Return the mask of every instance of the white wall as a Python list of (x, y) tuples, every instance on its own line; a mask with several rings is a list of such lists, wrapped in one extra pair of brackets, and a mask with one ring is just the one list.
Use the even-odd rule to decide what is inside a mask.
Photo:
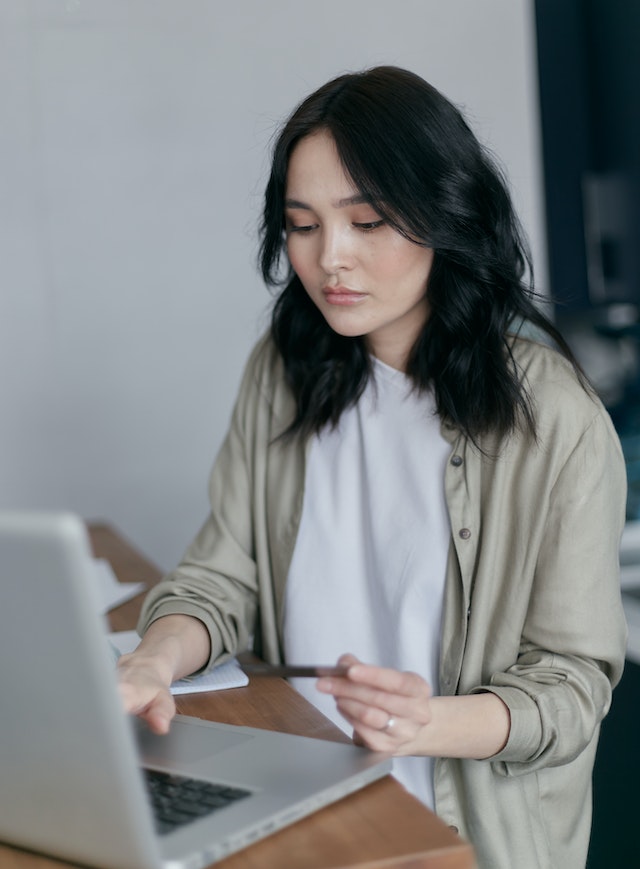
[(541, 274), (545, 273), (532, 19), (530, 0), (324, 0), (320, 3), (280, 0), (0, 0), (0, 508), (67, 508), (114, 523), (165, 569), (173, 564), (205, 515), (207, 473), (225, 431), (244, 359), (265, 323), (269, 296), (257, 275), (255, 234), (270, 139), (278, 123), (304, 95), (338, 73), (382, 62), (404, 65), (424, 76), (466, 110), (473, 127), (505, 163)]

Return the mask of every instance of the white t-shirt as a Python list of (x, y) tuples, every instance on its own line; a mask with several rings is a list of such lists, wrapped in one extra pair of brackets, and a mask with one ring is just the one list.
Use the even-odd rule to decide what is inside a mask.
[[(422, 674), (437, 695), (441, 616), (450, 527), (444, 492), (444, 471), (450, 447), (442, 437), (432, 394), (414, 392), (406, 375), (373, 358), (374, 374), (357, 405), (344, 412), (336, 429), (326, 429), (311, 442), (307, 465), (302, 516), (286, 589), (284, 634), (286, 661), (296, 664), (334, 663), (341, 654), (349, 651), (365, 662)], [(394, 773), (409, 791), (433, 808), (433, 775), (431, 758), (395, 758)], [(292, 679), (295, 688), (347, 733), (352, 731), (337, 711), (333, 698), (315, 691), (314, 680)]]

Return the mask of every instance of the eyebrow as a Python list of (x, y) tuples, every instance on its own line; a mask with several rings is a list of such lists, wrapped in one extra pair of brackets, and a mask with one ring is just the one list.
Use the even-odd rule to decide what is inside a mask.
[[(372, 205), (371, 198), (363, 194), (355, 194), (355, 195), (338, 200), (332, 203), (335, 208), (341, 208), (364, 204)], [(290, 209), (313, 210), (311, 206), (299, 200), (286, 198), (284, 203), (285, 207)]]

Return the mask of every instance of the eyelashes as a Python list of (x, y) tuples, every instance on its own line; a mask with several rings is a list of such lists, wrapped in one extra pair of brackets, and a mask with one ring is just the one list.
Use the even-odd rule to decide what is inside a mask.
[[(386, 220), (380, 218), (379, 220), (367, 222), (356, 222), (352, 223), (353, 227), (365, 233), (371, 232), (386, 224)], [(318, 224), (302, 225), (288, 224), (287, 229), (287, 233), (293, 233), (308, 234), (310, 233), (318, 228)]]
[(353, 226), (365, 232), (369, 232), (374, 230), (386, 224), (386, 220), (381, 219), (372, 222), (360, 223), (354, 223)]
[(317, 225), (303, 225), (301, 226), (289, 224), (287, 227), (287, 233), (300, 233), (304, 234), (308, 233), (317, 228)]

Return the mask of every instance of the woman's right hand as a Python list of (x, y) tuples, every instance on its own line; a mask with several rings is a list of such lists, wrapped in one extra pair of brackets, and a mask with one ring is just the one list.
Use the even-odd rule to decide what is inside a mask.
[(117, 665), (120, 692), (125, 711), (142, 718), (154, 733), (163, 734), (167, 733), (172, 719), (176, 712), (175, 702), (169, 688), (171, 679), (167, 683), (167, 675), (163, 671), (158, 658), (137, 651), (130, 654), (122, 655), (119, 659)]
[(178, 614), (160, 617), (149, 626), (140, 644), (133, 653), (122, 655), (117, 664), (120, 690), (125, 710), (143, 719), (152, 731), (159, 734), (167, 733), (176, 711), (176, 707), (170, 688), (172, 681), (194, 673), (203, 667), (209, 659), (210, 651), (209, 635), (202, 621), (194, 617)]

